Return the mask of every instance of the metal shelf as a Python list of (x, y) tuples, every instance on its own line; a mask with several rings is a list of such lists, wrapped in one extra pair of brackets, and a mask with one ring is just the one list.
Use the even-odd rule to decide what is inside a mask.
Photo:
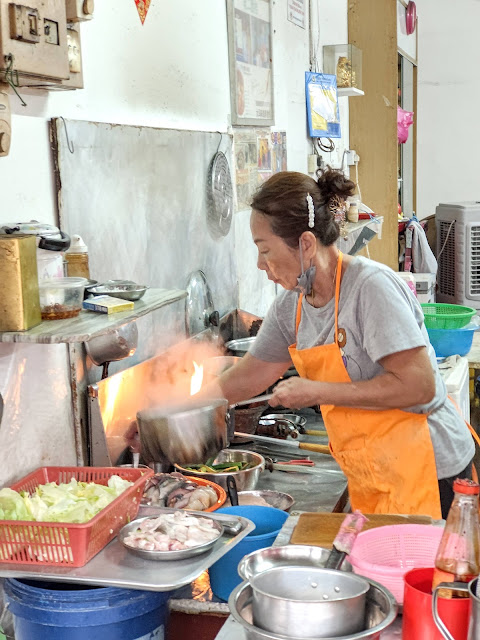
[(22, 332), (0, 332), (0, 342), (7, 343), (19, 342), (24, 343), (56, 344), (61, 343), (80, 343), (85, 342), (93, 338), (110, 332), (157, 309), (183, 299), (187, 296), (187, 292), (183, 290), (153, 289), (148, 289), (143, 298), (135, 302), (133, 310), (118, 313), (106, 314), (89, 311), (81, 311), (79, 317), (63, 320), (45, 321), (30, 330)]

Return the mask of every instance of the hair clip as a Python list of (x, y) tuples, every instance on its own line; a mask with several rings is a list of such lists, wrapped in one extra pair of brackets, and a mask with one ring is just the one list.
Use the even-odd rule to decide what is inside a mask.
[(308, 207), (308, 224), (309, 228), (313, 228), (315, 223), (315, 209), (312, 196), (308, 193), (307, 192), (306, 199)]

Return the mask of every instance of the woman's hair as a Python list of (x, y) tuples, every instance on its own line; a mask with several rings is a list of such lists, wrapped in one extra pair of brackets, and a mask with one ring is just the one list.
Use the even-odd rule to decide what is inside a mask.
[[(355, 183), (346, 178), (343, 172), (328, 167), (325, 171), (317, 171), (318, 181), (307, 175), (297, 172), (288, 171), (276, 173), (261, 186), (254, 196), (251, 204), (252, 208), (268, 217), (273, 233), (281, 238), (291, 247), (297, 247), (299, 239), (303, 232), (310, 231), (317, 237), (324, 246), (330, 246), (337, 240), (340, 234), (340, 229), (329, 206), (330, 201), (336, 196), (343, 200), (355, 193)], [(310, 229), (307, 193), (312, 197), (315, 211), (314, 226)]]

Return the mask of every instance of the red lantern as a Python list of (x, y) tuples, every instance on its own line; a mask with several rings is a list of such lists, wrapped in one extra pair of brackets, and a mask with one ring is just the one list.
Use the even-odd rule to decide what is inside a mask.
[(417, 17), (416, 10), (416, 3), (410, 0), (406, 8), (406, 31), (407, 35), (411, 35), (415, 30)]

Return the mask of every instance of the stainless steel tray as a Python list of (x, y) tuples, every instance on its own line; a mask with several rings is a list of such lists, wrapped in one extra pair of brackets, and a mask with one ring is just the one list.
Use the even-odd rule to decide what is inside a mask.
[[(155, 591), (171, 591), (190, 583), (231, 549), (256, 527), (249, 519), (231, 515), (200, 512), (191, 512), (199, 515), (207, 516), (223, 524), (234, 522), (241, 522), (242, 530), (236, 535), (223, 534), (209, 552), (189, 559), (160, 563), (142, 558), (131, 553), (116, 538), (84, 566), (79, 568), (31, 566), (0, 563), (0, 578), (22, 578), (96, 585)], [(150, 507), (140, 507), (138, 517), (159, 515), (160, 513), (173, 512), (173, 509)]]

